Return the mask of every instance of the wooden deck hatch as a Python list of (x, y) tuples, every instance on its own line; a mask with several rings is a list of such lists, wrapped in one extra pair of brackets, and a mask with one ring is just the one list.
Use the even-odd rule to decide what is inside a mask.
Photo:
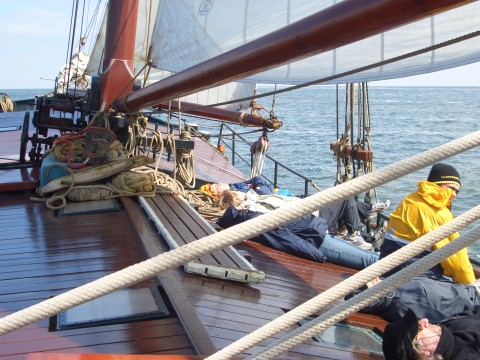
[[(154, 223), (159, 233), (169, 245), (170, 249), (174, 249), (214, 233), (216, 230), (199, 214), (190, 206), (183, 197), (176, 195), (162, 195), (158, 194), (152, 198), (139, 197), (139, 202), (149, 217)], [(201, 257), (194, 261), (184, 264), (184, 271), (191, 273), (235, 281), (250, 283), (260, 283), (264, 281), (265, 277), (265, 273), (258, 270), (254, 267), (234, 248), (230, 246)]]

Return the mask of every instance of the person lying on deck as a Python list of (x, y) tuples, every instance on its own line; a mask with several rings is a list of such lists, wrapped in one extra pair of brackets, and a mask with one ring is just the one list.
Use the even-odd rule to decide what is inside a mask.
[[(326, 220), (328, 227), (328, 232), (332, 235), (338, 234), (340, 228), (339, 224), (344, 224), (350, 235), (338, 236), (347, 240), (355, 245), (367, 250), (372, 249), (372, 244), (364, 240), (364, 238), (352, 229), (358, 229), (361, 224), (356, 207), (356, 201), (352, 198), (346, 200), (340, 201), (330, 206), (314, 212), (313, 215), (318, 216)], [(236, 191), (225, 190), (216, 201), (216, 206), (222, 209), (226, 209), (231, 206), (243, 209), (247, 209), (263, 213), (279, 208), (289, 203), (300, 200), (300, 198), (294, 197), (288, 197), (276, 194), (264, 195), (260, 195), (251, 190), (245, 193)], [(370, 234), (372, 242), (376, 240), (375, 233)]]
[[(311, 214), (254, 237), (251, 240), (272, 248), (281, 251), (310, 260), (321, 262), (328, 262), (360, 270), (372, 264), (378, 260), (378, 254), (374, 252), (362, 249), (342, 239), (331, 236), (328, 232), (328, 226), (325, 219)], [(256, 217), (262, 215), (263, 213), (246, 209), (239, 209), (233, 206), (229, 206), (226, 210), (223, 216), (217, 220), (217, 225), (224, 229), (238, 224)]]
[[(284, 189), (274, 189), (264, 178), (257, 176), (243, 182), (230, 184), (224, 183), (215, 183), (202, 185), (199, 190), (206, 194), (218, 199), (225, 190), (230, 190), (234, 191), (247, 192), (250, 190), (254, 190), (258, 195), (266, 195), (275, 194), (285, 196), (295, 196), (291, 191)], [(378, 201), (374, 202), (366, 201), (362, 202), (355, 200), (357, 211), (358, 209), (358, 214), (362, 220), (365, 220), (373, 215), (377, 214), (378, 212), (386, 210), (390, 204), (390, 200), (383, 202)]]
[(251, 190), (255, 191), (258, 195), (269, 195), (274, 193), (285, 196), (294, 196), (289, 190), (281, 189), (273, 189), (272, 185), (268, 183), (265, 179), (259, 176), (256, 176), (252, 178), (243, 182), (229, 184), (225, 183), (215, 183), (202, 185), (199, 190), (215, 198), (219, 198), (223, 191), (228, 190), (244, 192)]
[[(327, 220), (329, 226), (328, 233), (336, 235), (366, 249), (370, 249), (373, 243), (383, 236), (385, 229), (380, 228), (371, 233), (361, 234), (362, 223), (365, 224), (375, 218), (379, 212), (387, 209), (390, 204), (390, 200), (383, 202), (361, 202), (352, 197), (348, 199), (320, 210), (320, 216)], [(200, 187), (200, 191), (217, 199), (227, 190), (235, 191), (240, 198), (243, 196), (239, 193), (254, 192), (259, 195), (279, 195), (285, 198), (291, 198), (298, 200), (290, 191), (282, 189), (274, 189), (263, 177), (256, 176), (251, 179), (240, 183), (232, 184), (221, 183), (207, 184)], [(225, 209), (229, 206), (234, 204), (226, 204)]]
[[(424, 276), (417, 276), (407, 283), (399, 287), (394, 291), (374, 301), (369, 305), (361, 310), (361, 312), (379, 315), (384, 319), (391, 322), (401, 319), (409, 309), (413, 309), (419, 318), (426, 318), (430, 321), (435, 322), (439, 322), (450, 316), (480, 314), (480, 294), (476, 287), (472, 285), (459, 284), (446, 280), (439, 280)], [(376, 278), (360, 289), (346, 296), (346, 301), (367, 288), (371, 287), (380, 282), (381, 278)]]
[(480, 329), (480, 316), (478, 315), (451, 317), (441, 322), (434, 324), (427, 319), (417, 315), (415, 312), (409, 309), (401, 320), (393, 322), (386, 326), (383, 336), (382, 349), (386, 360), (442, 359), (447, 360), (480, 360), (480, 343), (479, 339)]

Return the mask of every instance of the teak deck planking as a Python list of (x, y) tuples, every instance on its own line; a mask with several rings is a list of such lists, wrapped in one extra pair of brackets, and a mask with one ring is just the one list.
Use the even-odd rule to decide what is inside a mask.
[[(208, 355), (227, 345), (353, 274), (353, 270), (325, 263), (319, 264), (280, 252), (246, 240), (235, 247), (251, 254), (253, 266), (267, 275), (263, 284), (246, 284), (185, 273), (181, 268), (168, 270), (134, 286), (159, 285), (170, 299), (174, 315), (170, 318), (59, 331), (49, 331), (49, 320), (45, 319), (0, 336), (0, 359), (24, 359), (30, 352), (34, 356), (51, 353), (62, 354), (107, 354)], [(112, 212), (55, 217), (53, 211), (46, 208), (44, 203), (31, 201), (38, 179), (30, 169), (24, 169), (32, 176), (23, 177), (18, 169), (2, 169), (0, 180), (0, 278), (0, 317), (4, 316), (169, 250), (167, 246), (136, 201), (130, 198), (122, 199), (122, 209)], [(342, 349), (309, 341), (283, 355), (297, 359), (361, 359), (382, 358), (381, 355)], [(345, 321), (381, 331), (386, 323), (376, 316), (356, 314)], [(271, 339), (242, 354), (249, 354), (270, 343)], [(192, 240), (203, 236), (198, 227), (192, 236)], [(183, 220), (173, 215), (173, 222)], [(4, 140), (5, 134), (0, 133), (0, 140)]]
[[(171, 298), (177, 314), (175, 318), (52, 332), (48, 332), (48, 320), (43, 320), (0, 337), (0, 357), (11, 359), (22, 359), (24, 354), (38, 352), (138, 354), (177, 354), (181, 355), (208, 354), (230, 343), (305, 301), (354, 272), (348, 269), (329, 264), (317, 264), (247, 241), (237, 246), (251, 254), (253, 265), (268, 275), (263, 284), (251, 285), (184, 273), (182, 269), (175, 269), (159, 274), (157, 279)], [(145, 259), (143, 252), (155, 247), (158, 253), (168, 250), (143, 212), (133, 199), (126, 199), (126, 210), (109, 213), (57, 217), (41, 203), (31, 202), (24, 192), (0, 194), (0, 203), (0, 221), (5, 229), (0, 237), (0, 272), (2, 279), (0, 286), (1, 316), (6, 315)], [(322, 346), (312, 341), (303, 344), (285, 355), (301, 359), (315, 355), (321, 359), (370, 359), (368, 354)], [(359, 315), (348, 320), (382, 330), (384, 322), (373, 316)], [(150, 285), (154, 279), (141, 283)]]

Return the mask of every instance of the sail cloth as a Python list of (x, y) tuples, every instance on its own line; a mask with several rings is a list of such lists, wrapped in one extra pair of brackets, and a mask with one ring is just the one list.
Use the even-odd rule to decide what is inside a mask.
[[(178, 72), (256, 39), (262, 36), (340, 2), (336, 0), (264, 0), (260, 1), (236, 0), (161, 0), (158, 9), (152, 41), (153, 48), (152, 57), (154, 64), (157, 68), (173, 72)], [(334, 75), (392, 58), (480, 30), (480, 2), (475, 2), (422, 20), (327, 52), (242, 79), (242, 82), (261, 83), (298, 84)], [(409, 76), (436, 71), (480, 61), (480, 40), (476, 37), (457, 44), (420, 55), (395, 63), (327, 82), (331, 84), (382, 80)]]
[[(147, 61), (149, 46), (150, 48), (160, 0), (139, 0), (139, 4), (135, 45), (134, 64), (135, 74), (144, 67)], [(184, 101), (204, 105), (248, 97), (253, 95), (255, 88), (255, 83), (249, 83), (233, 82), (231, 83), (216, 87), (181, 98), (181, 101)], [(87, 72), (89, 76), (100, 74), (102, 70), (103, 58), (106, 34), (106, 15), (105, 13), (87, 68)], [(142, 73), (138, 78), (144, 87), (171, 75), (174, 71), (165, 71), (165, 69), (155, 64), (156, 68), (146, 69)], [(249, 101), (246, 101), (223, 106), (223, 108), (236, 111), (246, 109), (249, 105)], [(168, 53), (166, 49), (157, 49), (156, 53), (162, 53), (162, 57), (176, 57), (176, 51), (173, 53)], [(176, 13), (173, 18), (180, 20)], [(145, 72), (149, 73), (146, 79)], [(179, 23), (178, 26), (183, 27)]]

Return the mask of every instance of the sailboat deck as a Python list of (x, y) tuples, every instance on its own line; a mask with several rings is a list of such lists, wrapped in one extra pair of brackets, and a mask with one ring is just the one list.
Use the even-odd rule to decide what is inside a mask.
[[(250, 284), (187, 273), (181, 268), (168, 270), (133, 287), (158, 286), (167, 300), (172, 315), (166, 318), (54, 331), (48, 330), (55, 325), (54, 319), (45, 319), (0, 336), (0, 359), (24, 359), (26, 354), (41, 353), (74, 354), (105, 354), (206, 355), (211, 354), (272, 320), (354, 273), (353, 270), (330, 264), (320, 264), (282, 253), (252, 242), (246, 241), (234, 247), (249, 253), (254, 268), (266, 274), (266, 280), (260, 284)], [(36, 170), (2, 168), (0, 176), (0, 222), (2, 229), (0, 236), (0, 318), (154, 256), (170, 249), (135, 198), (123, 198), (118, 209), (114, 211), (60, 216), (40, 202), (32, 201), (38, 181)], [(378, 354), (356, 349), (352, 350), (311, 340), (283, 355), (298, 359), (358, 359), (383, 358)], [(382, 331), (386, 323), (377, 316), (357, 314), (346, 319), (348, 323)], [(0, 133), (1, 144), (16, 136), (17, 140), (4, 149), (0, 145), (0, 157), (17, 159), (19, 131)], [(271, 339), (242, 354), (247, 355), (270, 343)], [(186, 220), (171, 216), (173, 222)]]
[[(0, 316), (2, 317), (126, 267), (144, 259), (143, 250), (130, 226), (129, 220), (124, 211), (63, 217), (55, 217), (52, 210), (47, 209), (43, 203), (31, 201), (25, 192), (0, 194), (0, 223), (2, 227), (0, 238), (1, 253), (0, 258), (1, 279), (0, 286)], [(165, 319), (124, 324), (50, 332), (48, 318), (0, 337), (0, 357), (11, 359), (23, 359), (25, 353), (40, 351), (118, 353), (153, 353), (170, 349), (175, 353), (190, 354), (194, 352), (177, 317)], [(140, 287), (155, 284), (153, 279), (136, 285)]]
[[(24, 354), (38, 352), (77, 353), (146, 354), (209, 354), (236, 340), (352, 274), (353, 270), (329, 264), (319, 264), (282, 253), (252, 242), (247, 241), (235, 247), (246, 251), (252, 256), (252, 264), (267, 275), (264, 284), (247, 284), (186, 273), (180, 268), (165, 272), (136, 286), (161, 285), (170, 298), (177, 315), (171, 318), (50, 332), (48, 318), (0, 337), (0, 357), (11, 359), (22, 359)], [(55, 217), (53, 211), (46, 208), (43, 203), (30, 201), (29, 195), (23, 191), (0, 194), (0, 222), (4, 229), (0, 238), (0, 272), (2, 279), (0, 287), (1, 317), (126, 267), (168, 249), (154, 227), (134, 200), (126, 199), (127, 205), (118, 211), (102, 213)], [(316, 358), (333, 359), (363, 359), (382, 356), (327, 346), (311, 341), (296, 348), (286, 355), (296, 358), (309, 358), (315, 354)], [(374, 316), (357, 314), (346, 320), (351, 324), (382, 330), (386, 322)]]

